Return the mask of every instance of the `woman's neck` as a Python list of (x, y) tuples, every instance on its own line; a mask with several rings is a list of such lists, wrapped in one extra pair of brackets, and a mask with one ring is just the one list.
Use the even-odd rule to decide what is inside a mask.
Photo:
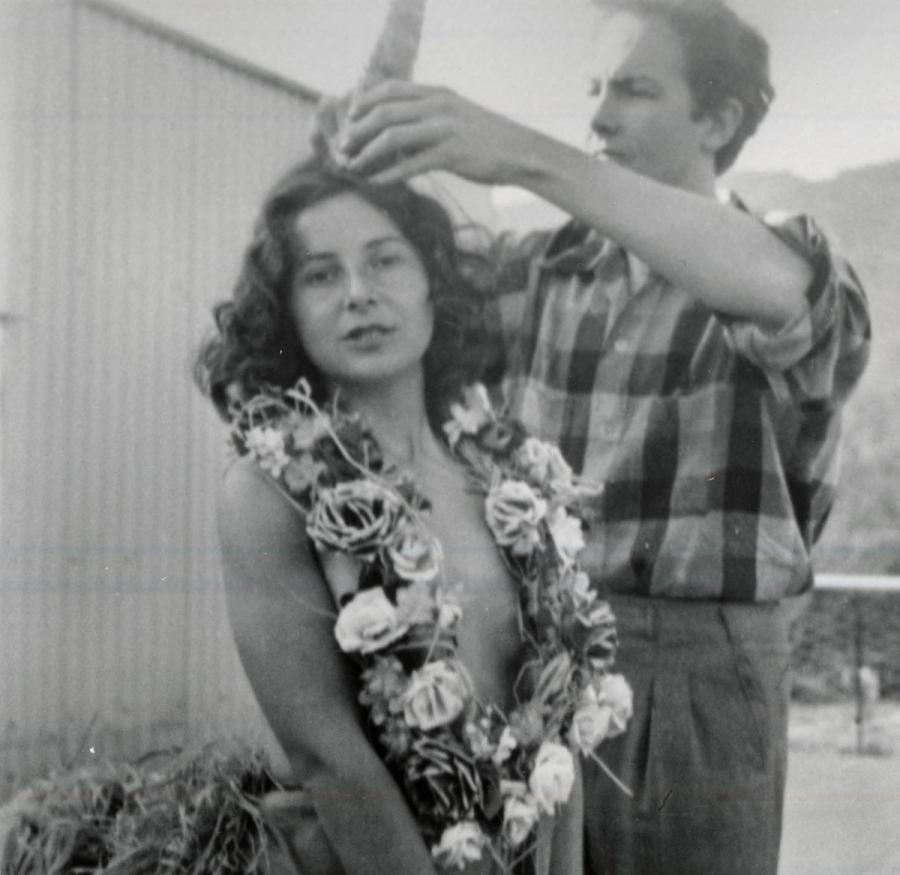
[(390, 460), (405, 467), (410, 467), (441, 454), (442, 450), (430, 427), (424, 401), (424, 384), (419, 376), (405, 381), (393, 381), (387, 385), (372, 387), (345, 387), (340, 391), (349, 407), (363, 415), (382, 450)]

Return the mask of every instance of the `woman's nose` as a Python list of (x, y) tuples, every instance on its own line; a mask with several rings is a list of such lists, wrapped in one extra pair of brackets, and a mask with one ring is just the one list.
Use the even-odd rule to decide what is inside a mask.
[(346, 288), (345, 286), (347, 305), (353, 308), (369, 305), (374, 299), (374, 295), (370, 278), (366, 276), (365, 272), (360, 270), (349, 270), (347, 276)]

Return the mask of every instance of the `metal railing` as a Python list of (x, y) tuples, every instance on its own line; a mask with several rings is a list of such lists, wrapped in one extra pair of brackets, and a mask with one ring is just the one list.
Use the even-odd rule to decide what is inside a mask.
[(873, 692), (873, 686), (866, 675), (865, 646), (866, 627), (862, 607), (863, 599), (877, 593), (900, 593), (900, 576), (882, 575), (816, 574), (815, 585), (816, 590), (845, 592), (852, 595), (852, 608), (854, 616), (854, 640), (853, 681), (855, 705), (856, 743), (856, 754), (866, 753), (866, 723), (872, 707), (878, 696), (877, 689)]

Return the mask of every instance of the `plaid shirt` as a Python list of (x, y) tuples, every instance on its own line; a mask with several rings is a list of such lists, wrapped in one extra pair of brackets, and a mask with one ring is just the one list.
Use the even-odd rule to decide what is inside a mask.
[(558, 443), (571, 465), (587, 479), (604, 483), (600, 517), (590, 533), (583, 560), (593, 579), (609, 591), (668, 597), (770, 602), (812, 586), (810, 551), (825, 522), (835, 494), (841, 406), (863, 372), (871, 339), (865, 294), (851, 267), (831, 250), (820, 230), (808, 217), (769, 216), (764, 221), (775, 234), (808, 260), (814, 272), (803, 315), (776, 333), (713, 312), (695, 298), (652, 273), (619, 246), (572, 222), (553, 234), (531, 235), (503, 263), (498, 308), (505, 356), (503, 390), (512, 411), (534, 435)]

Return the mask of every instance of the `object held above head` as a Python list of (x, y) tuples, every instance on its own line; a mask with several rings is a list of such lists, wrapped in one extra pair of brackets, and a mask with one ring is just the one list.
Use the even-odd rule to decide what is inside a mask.
[(354, 97), (385, 81), (392, 79), (411, 80), (422, 32), (426, 0), (392, 0), (380, 33), (356, 88), (350, 93), (340, 98), (324, 97), (317, 110), (316, 128), (313, 138), (313, 145), (317, 153), (339, 167), (345, 166), (346, 160), (340, 149), (340, 141)]

